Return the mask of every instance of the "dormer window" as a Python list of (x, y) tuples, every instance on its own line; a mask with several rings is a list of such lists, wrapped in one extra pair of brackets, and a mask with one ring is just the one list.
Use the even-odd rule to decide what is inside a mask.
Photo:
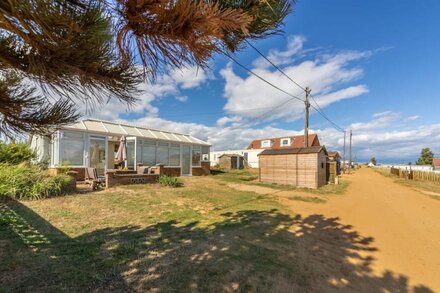
[(281, 144), (279, 144), (283, 147), (292, 145), (291, 144), (291, 139), (289, 138), (282, 138), (281, 140)]
[(261, 141), (261, 146), (262, 148), (266, 148), (271, 147), (271, 141), (269, 140), (265, 140)]

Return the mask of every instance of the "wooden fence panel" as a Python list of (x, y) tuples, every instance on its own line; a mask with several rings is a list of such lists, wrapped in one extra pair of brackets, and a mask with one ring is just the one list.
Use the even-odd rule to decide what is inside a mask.
[(440, 173), (434, 172), (425, 171), (403, 170), (396, 168), (390, 168), (390, 173), (404, 179), (422, 181), (427, 181), (431, 182), (440, 183)]

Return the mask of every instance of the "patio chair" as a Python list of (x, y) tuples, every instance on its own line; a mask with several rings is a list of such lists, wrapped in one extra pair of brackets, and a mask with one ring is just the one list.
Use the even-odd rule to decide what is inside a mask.
[(137, 174), (151, 174), (151, 168), (147, 166), (138, 166), (137, 169)]
[(86, 184), (90, 184), (92, 188), (92, 190), (96, 190), (99, 184), (100, 185), (101, 185), (105, 183), (105, 177), (101, 176), (98, 176), (96, 168), (86, 168), (85, 171), (85, 182)]

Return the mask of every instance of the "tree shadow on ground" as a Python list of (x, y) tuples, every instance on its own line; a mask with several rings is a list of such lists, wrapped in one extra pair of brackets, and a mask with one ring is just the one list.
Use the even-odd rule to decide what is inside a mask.
[(313, 215), (304, 218), (300, 216), (293, 217), (274, 210), (266, 211), (248, 210), (224, 214), (224, 220), (207, 227), (202, 227), (197, 222), (186, 224), (170, 221), (147, 227), (128, 226), (96, 230), (75, 238), (68, 237), (37, 214), (18, 202), (9, 201), (0, 205), (0, 291), (58, 291), (137, 292), (153, 291), (168, 292), (333, 292), (434, 292), (425, 286), (409, 287), (407, 277), (386, 271), (382, 276), (374, 276), (371, 269), (375, 249), (372, 237), (362, 237), (349, 226), (341, 224), (337, 218), (326, 218), (321, 215)]

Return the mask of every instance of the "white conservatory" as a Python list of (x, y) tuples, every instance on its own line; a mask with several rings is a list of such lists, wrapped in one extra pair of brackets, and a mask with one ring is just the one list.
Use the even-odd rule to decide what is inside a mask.
[(62, 166), (67, 166), (79, 171), (88, 167), (96, 168), (98, 175), (103, 175), (107, 169), (117, 169), (118, 163), (115, 159), (115, 154), (119, 147), (121, 137), (125, 136), (127, 143), (127, 169), (136, 170), (137, 165), (150, 166), (163, 163), (165, 173), (172, 176), (191, 175), (203, 175), (209, 173), (209, 163), (210, 144), (186, 134), (161, 130), (140, 126), (94, 119), (86, 119), (71, 125), (65, 126), (48, 136), (33, 136), (31, 145), (38, 155), (38, 159), (49, 158), (51, 168)]

